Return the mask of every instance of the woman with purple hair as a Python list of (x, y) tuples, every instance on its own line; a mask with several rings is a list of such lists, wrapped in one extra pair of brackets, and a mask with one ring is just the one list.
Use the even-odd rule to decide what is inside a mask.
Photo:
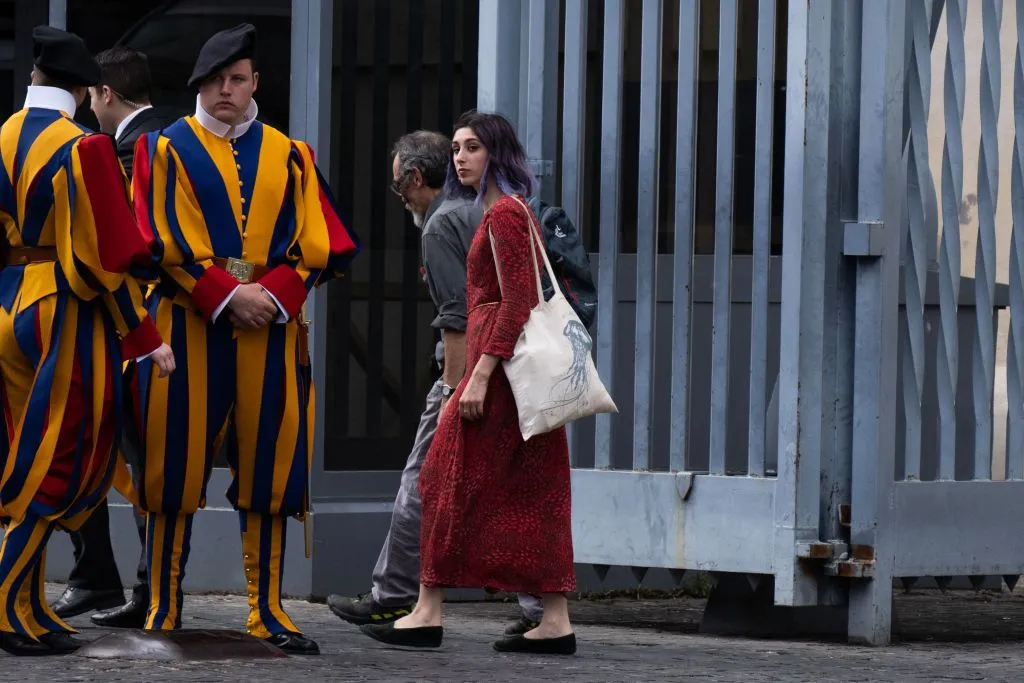
[(450, 195), (474, 197), (486, 210), (467, 257), (467, 373), (444, 410), (420, 476), (422, 515), (420, 596), (412, 613), (391, 624), (371, 624), (360, 628), (373, 638), (397, 646), (438, 647), (443, 640), (442, 613), (444, 587), (463, 587), (528, 593), (543, 596), (543, 619), (535, 629), (494, 642), (495, 649), (506, 652), (574, 654), (577, 643), (569, 619), (565, 593), (576, 589), (573, 565), (569, 457), (564, 427), (523, 441), (515, 400), (500, 361), (510, 358), (538, 295), (533, 257), (541, 264), (543, 244), (536, 218), (524, 203), (534, 184), (522, 146), (509, 122), (500, 115), (469, 111), (456, 122), (446, 188)]

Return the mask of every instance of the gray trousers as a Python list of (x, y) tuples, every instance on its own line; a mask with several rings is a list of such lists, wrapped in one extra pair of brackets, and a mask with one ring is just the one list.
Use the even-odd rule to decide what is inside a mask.
[[(379, 604), (386, 606), (408, 604), (417, 600), (419, 591), (421, 511), (422, 507), (418, 487), (419, 474), (435, 433), (439, 417), (442, 397), (442, 381), (437, 381), (429, 391), (413, 445), (401, 478), (400, 486), (394, 505), (390, 528), (373, 573), (372, 598)], [(526, 618), (539, 623), (543, 612), (541, 599), (532, 595), (519, 593), (519, 603)]]

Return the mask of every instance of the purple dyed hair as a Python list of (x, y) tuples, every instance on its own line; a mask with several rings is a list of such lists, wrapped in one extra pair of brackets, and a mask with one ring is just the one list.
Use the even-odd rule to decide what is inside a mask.
[(529, 167), (525, 151), (509, 121), (500, 114), (469, 110), (461, 115), (455, 123), (453, 133), (465, 127), (471, 129), (488, 152), (488, 161), (481, 178), (479, 192), (475, 193), (472, 187), (462, 184), (455, 171), (453, 156), (450, 155), (445, 187), (448, 196), (474, 199), (479, 205), (487, 191), (487, 184), (492, 176), (501, 192), (505, 194), (517, 194), (528, 198), (534, 190), (534, 179)]

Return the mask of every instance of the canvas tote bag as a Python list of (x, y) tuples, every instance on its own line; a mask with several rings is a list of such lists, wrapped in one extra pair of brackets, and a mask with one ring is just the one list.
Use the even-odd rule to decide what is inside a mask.
[[(550, 300), (544, 300), (535, 245), (539, 243), (550, 282), (557, 282), (553, 269), (529, 210), (516, 198), (527, 218), (531, 255), (539, 300), (522, 330), (511, 359), (503, 362), (503, 368), (510, 384), (516, 402), (521, 433), (524, 439), (551, 431), (572, 421), (598, 413), (616, 413), (617, 408), (598, 375), (591, 356), (592, 341), (586, 329), (558, 287)], [(488, 228), (500, 288), (504, 299), (504, 290), (492, 233)]]

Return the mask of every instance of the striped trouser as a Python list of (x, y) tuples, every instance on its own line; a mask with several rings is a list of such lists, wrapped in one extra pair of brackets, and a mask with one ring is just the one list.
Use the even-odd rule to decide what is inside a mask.
[[(247, 632), (258, 637), (266, 637), (279, 633), (300, 631), (283, 610), (281, 595), (287, 519), (277, 516), (239, 511), (242, 536), (243, 559), (250, 613), (246, 625)], [(145, 628), (163, 630), (179, 628), (181, 624), (182, 592), (181, 585), (189, 552), (193, 514), (174, 515), (151, 513), (147, 515), (148, 529), (147, 555), (151, 590), (151, 601)]]
[(0, 549), (0, 632), (17, 633), (36, 639), (45, 634), (55, 632), (75, 633), (75, 631), (56, 615), (46, 601), (44, 588), (45, 572), (46, 544), (54, 530), (54, 523), (30, 513), (24, 519), (8, 523)]
[(233, 477), (226, 497), (239, 510), (245, 570), (250, 603), (249, 632), (260, 637), (297, 629), (283, 612), (280, 595), (286, 517), (305, 511), (311, 442), (309, 412), (311, 407), (309, 370), (297, 323), (276, 324), (251, 332), (237, 332), (225, 318), (209, 325), (196, 313), (171, 300), (155, 295), (149, 305), (163, 338), (170, 341), (179, 369), (167, 378), (160, 378), (149, 360), (140, 364), (134, 399), (139, 431), (145, 447), (140, 502), (148, 514), (147, 550), (152, 592), (147, 628), (168, 629), (179, 626), (181, 615), (181, 585), (189, 552), (193, 514), (205, 504), (207, 484), (215, 455), (223, 442)]

